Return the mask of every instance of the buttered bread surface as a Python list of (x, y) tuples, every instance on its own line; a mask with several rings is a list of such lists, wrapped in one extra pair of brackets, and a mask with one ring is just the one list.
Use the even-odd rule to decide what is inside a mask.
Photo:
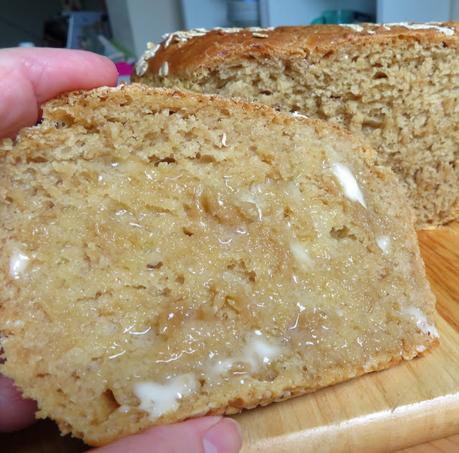
[(96, 446), (154, 424), (167, 423), (205, 414), (231, 413), (304, 393), (409, 359), (430, 349), (438, 339), (433, 320), (434, 298), (428, 286), (413, 227), (413, 215), (392, 172), (376, 163), (373, 151), (337, 127), (259, 106), (219, 98), (134, 85), (117, 89), (102, 89), (72, 94), (46, 104), (41, 125), (21, 131), (15, 143), (5, 139), (0, 146), (1, 242), (0, 303), (0, 330), (4, 361), (0, 371), (14, 380), (22, 391), (39, 402), (39, 416), (55, 418), (63, 433), (69, 432)]

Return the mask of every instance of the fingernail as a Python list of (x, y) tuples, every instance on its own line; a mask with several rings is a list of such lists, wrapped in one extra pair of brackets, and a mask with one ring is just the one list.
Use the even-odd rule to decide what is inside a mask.
[(203, 448), (205, 453), (236, 453), (240, 450), (242, 443), (239, 425), (233, 419), (227, 418), (223, 418), (223, 419), (206, 431), (203, 438)]

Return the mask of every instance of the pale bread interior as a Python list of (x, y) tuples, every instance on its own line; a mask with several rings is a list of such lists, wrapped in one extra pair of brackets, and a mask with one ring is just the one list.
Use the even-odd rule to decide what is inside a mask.
[(26, 395), (38, 400), (40, 415), (54, 418), (64, 433), (70, 432), (97, 446), (153, 424), (170, 422), (208, 413), (232, 413), (309, 391), (408, 359), (430, 348), (437, 336), (433, 321), (434, 302), (425, 275), (412, 224), (412, 214), (391, 171), (375, 165), (372, 152), (345, 133), (328, 125), (242, 103), (133, 85), (118, 90), (102, 89), (53, 101), (45, 107), (42, 125), (22, 131), (15, 145), (6, 140), (0, 147), (1, 290), (0, 319), (1, 343), (6, 361), (0, 371), (13, 378)]

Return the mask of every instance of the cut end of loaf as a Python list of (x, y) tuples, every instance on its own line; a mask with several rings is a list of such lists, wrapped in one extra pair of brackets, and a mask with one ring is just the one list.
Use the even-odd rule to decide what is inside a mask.
[(46, 105), (42, 125), (21, 131), (15, 144), (5, 141), (1, 144), (0, 179), (1, 206), (0, 329), (4, 361), (0, 371), (13, 379), (26, 395), (38, 400), (40, 415), (55, 418), (63, 433), (70, 432), (93, 445), (100, 445), (155, 424), (167, 423), (205, 414), (232, 413), (298, 395), (409, 359), (431, 348), (438, 341), (433, 319), (434, 300), (427, 283), (412, 224), (412, 215), (391, 172), (375, 164), (373, 153), (343, 131), (320, 122), (275, 112), (268, 108), (220, 98), (135, 85), (118, 89), (101, 89), (68, 95)]
[[(284, 27), (264, 31), (265, 38), (258, 38), (248, 29), (227, 32), (217, 30), (186, 35), (174, 34), (143, 58), (142, 82), (156, 86), (179, 87), (205, 93), (215, 93), (261, 102), (282, 110), (303, 112), (309, 116), (342, 125), (363, 138), (377, 151), (382, 163), (391, 167), (403, 185), (415, 210), (418, 228), (426, 228), (447, 223), (457, 218), (459, 211), (459, 137), (459, 97), (456, 80), (459, 69), (459, 28), (457, 22), (419, 24), (413, 23), (363, 25)], [(157, 71), (167, 63), (167, 74)]]

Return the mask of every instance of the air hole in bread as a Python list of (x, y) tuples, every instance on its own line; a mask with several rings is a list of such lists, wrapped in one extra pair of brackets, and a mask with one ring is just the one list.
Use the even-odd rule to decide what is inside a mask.
[(333, 227), (330, 231), (330, 236), (334, 238), (335, 239), (341, 239), (348, 238), (356, 241), (356, 237), (347, 226), (343, 226), (341, 227)]
[(386, 79), (388, 78), (387, 74), (381, 71), (377, 71), (373, 76), (373, 79), (377, 80), (380, 79)]
[(162, 163), (173, 164), (171, 163), (176, 163), (176, 159), (174, 157), (170, 156), (168, 157), (167, 157), (157, 160), (154, 165), (157, 166)]

